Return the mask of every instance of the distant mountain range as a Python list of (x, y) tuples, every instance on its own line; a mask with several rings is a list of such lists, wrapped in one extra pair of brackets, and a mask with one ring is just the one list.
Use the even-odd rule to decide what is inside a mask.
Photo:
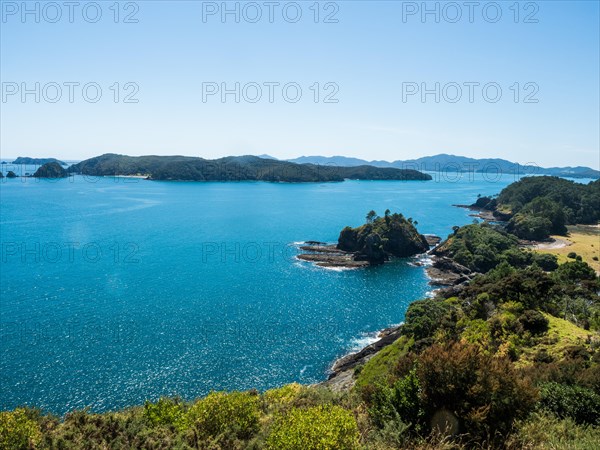
[[(258, 156), (234, 156), (210, 160), (197, 157), (173, 156), (152, 156), (132, 157), (124, 155), (106, 154), (74, 164), (69, 171), (84, 173), (91, 175), (147, 175), (152, 179), (213, 180), (231, 180), (235, 179), (279, 181), (338, 181), (344, 179), (430, 179), (423, 172), (487, 172), (491, 174), (501, 173), (523, 175), (546, 175), (577, 178), (600, 179), (600, 171), (587, 167), (556, 167), (544, 168), (533, 164), (525, 165), (498, 158), (484, 158), (480, 159), (446, 154), (441, 154), (414, 159), (393, 161), (375, 160), (369, 161), (357, 158), (341, 156), (303, 156), (293, 159), (281, 160), (265, 154)], [(12, 164), (34, 164), (41, 165), (51, 161), (67, 166), (64, 162), (51, 158), (40, 158), (18, 157)]]
[(175, 156), (145, 156), (135, 157), (113, 154), (104, 154), (70, 166), (67, 172), (95, 176), (140, 176), (155, 180), (206, 181), (260, 181), (283, 182), (317, 182), (342, 181), (346, 179), (369, 180), (432, 180), (431, 176), (415, 170), (386, 167), (376, 167), (368, 165), (347, 167), (310, 164), (301, 164), (251, 156), (228, 157), (212, 160), (197, 157)]
[(303, 164), (316, 164), (326, 166), (345, 166), (350, 167), (354, 166), (367, 165), (378, 167), (389, 167), (422, 171), (467, 172), (487, 172), (494, 173), (499, 172), (510, 174), (547, 175), (581, 178), (600, 178), (600, 171), (587, 167), (558, 167), (544, 168), (532, 164), (524, 165), (498, 158), (490, 158), (478, 159), (446, 154), (437, 155), (408, 160), (399, 160), (391, 162), (379, 160), (368, 161), (356, 158), (340, 156), (327, 157), (321, 156), (304, 156), (286, 161)]

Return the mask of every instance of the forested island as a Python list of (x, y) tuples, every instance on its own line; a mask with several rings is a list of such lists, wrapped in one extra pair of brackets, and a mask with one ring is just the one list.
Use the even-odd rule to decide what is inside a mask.
[(56, 163), (62, 166), (67, 166), (66, 163), (55, 158), (41, 158), (21, 157), (17, 157), (11, 164), (34, 165), (43, 165), (49, 163)]
[(69, 173), (93, 176), (142, 176), (151, 180), (176, 181), (243, 181), (296, 182), (321, 182), (342, 181), (346, 179), (367, 180), (432, 180), (431, 176), (415, 170), (406, 170), (394, 168), (381, 168), (370, 166), (340, 167), (332, 165), (299, 164), (253, 156), (228, 157), (212, 160), (195, 157), (177, 156), (145, 156), (135, 157), (113, 154), (106, 154), (80, 162), (69, 167)]
[[(600, 436), (600, 278), (580, 254), (561, 262), (556, 256), (527, 249), (511, 221), (521, 213), (520, 220), (531, 221), (544, 216), (549, 209), (533, 207), (552, 200), (551, 216), (565, 217), (565, 223), (595, 220), (598, 204), (593, 204), (598, 182), (580, 188), (549, 177), (522, 180), (506, 188), (497, 198), (476, 202), (503, 216), (504, 222), (477, 223), (455, 228), (445, 241), (432, 250), (433, 256), (459, 266), (465, 277), (408, 307), (403, 325), (383, 332), (381, 341), (337, 363), (329, 380), (317, 386), (288, 385), (263, 392), (214, 392), (193, 402), (169, 397), (119, 411), (99, 414), (78, 410), (59, 418), (28, 407), (0, 413), (0, 447), (14, 449), (101, 449), (105, 448), (322, 450), (463, 449), (597, 449)], [(390, 232), (385, 216), (403, 226), (409, 221), (398, 215), (370, 216), (370, 222), (357, 229), (346, 228), (340, 237), (341, 245), (360, 249), (375, 229), (384, 236)], [(390, 252), (397, 246), (382, 242), (380, 247)], [(420, 237), (413, 222), (409, 231)]]

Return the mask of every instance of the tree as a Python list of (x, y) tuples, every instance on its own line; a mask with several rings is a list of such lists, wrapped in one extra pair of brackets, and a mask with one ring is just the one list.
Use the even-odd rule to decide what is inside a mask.
[(389, 226), (390, 221), (390, 217), (391, 211), (388, 209), (386, 209), (384, 215), (385, 221)]
[(426, 299), (416, 301), (410, 304), (405, 315), (405, 323), (402, 328), (403, 335), (412, 335), (416, 341), (422, 339), (432, 336), (441, 324), (443, 318), (448, 312), (450, 308), (447, 304), (441, 301), (433, 299)]
[(377, 213), (373, 210), (372, 210), (367, 214), (366, 219), (367, 223), (373, 223), (376, 217), (377, 217)]

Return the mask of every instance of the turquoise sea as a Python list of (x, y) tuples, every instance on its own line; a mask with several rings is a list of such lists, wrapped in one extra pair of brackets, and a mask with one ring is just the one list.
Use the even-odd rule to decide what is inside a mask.
[(379, 329), (402, 322), (407, 305), (431, 291), (423, 268), (411, 264), (414, 259), (398, 260), (384, 266), (363, 270), (336, 271), (318, 268), (296, 260), (298, 242), (306, 240), (335, 241), (344, 225), (361, 225), (368, 210), (400, 212), (417, 220), (420, 232), (447, 236), (453, 226), (472, 222), (469, 211), (451, 205), (472, 203), (478, 194), (494, 194), (515, 180), (513, 175), (487, 181), (482, 175), (453, 175), (426, 182), (351, 181), (321, 184), (158, 182), (137, 179), (73, 177), (57, 181), (22, 178), (0, 180), (0, 229), (1, 255), (0, 288), (0, 410), (28, 403), (58, 414), (89, 405), (94, 412), (115, 409), (171, 394), (190, 399), (214, 390), (266, 389), (291, 382), (312, 383), (324, 380), (334, 360), (368, 342)]

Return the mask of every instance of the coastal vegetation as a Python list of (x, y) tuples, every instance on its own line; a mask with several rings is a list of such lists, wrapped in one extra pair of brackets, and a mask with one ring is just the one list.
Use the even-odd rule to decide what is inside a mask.
[(347, 227), (342, 230), (339, 237), (337, 247), (343, 251), (357, 252), (359, 257), (377, 263), (381, 263), (387, 260), (389, 256), (404, 257), (426, 252), (429, 248), (429, 244), (424, 236), (418, 233), (412, 218), (406, 218), (400, 213), (392, 213), (387, 209), (383, 217), (379, 217), (375, 211), (370, 211), (366, 217), (366, 224), (357, 228)]
[(454, 233), (448, 237), (446, 241), (432, 251), (435, 255), (448, 257), (460, 264), (475, 272), (484, 273), (504, 262), (508, 262), (512, 267), (527, 267), (534, 263), (547, 270), (551, 270), (557, 267), (556, 258), (550, 255), (539, 254), (529, 251), (524, 251), (519, 248), (517, 237), (500, 227), (485, 223), (469, 225), (455, 229)]
[(333, 165), (295, 164), (295, 163), (251, 156), (229, 157), (211, 160), (196, 157), (174, 156), (145, 156), (135, 157), (113, 154), (105, 154), (81, 162), (69, 167), (69, 172), (92, 176), (144, 176), (152, 180), (207, 181), (258, 181), (281, 182), (318, 182), (341, 181), (346, 179), (369, 180), (431, 180), (431, 176), (418, 171), (393, 168), (381, 168), (370, 166), (340, 167)]
[[(72, 412), (61, 418), (26, 407), (0, 413), (0, 449), (287, 449), (291, 450), (492, 449), (596, 449), (600, 438), (600, 279), (592, 267), (576, 255), (560, 261), (555, 255), (536, 253), (522, 246), (514, 228), (508, 225), (479, 223), (456, 228), (433, 253), (435, 257), (452, 261), (469, 271), (468, 279), (437, 291), (434, 296), (410, 304), (396, 340), (352, 367), (350, 388), (335, 388), (336, 375), (321, 386), (288, 385), (263, 392), (215, 392), (190, 402), (175, 398), (163, 398), (123, 410), (98, 414), (86, 410)], [(345, 229), (340, 236), (341, 246), (363, 249), (367, 242), (376, 243), (370, 250), (401, 253), (391, 234), (397, 232), (423, 243), (412, 222), (399, 214), (386, 213), (383, 218), (371, 211), (364, 226)], [(537, 214), (525, 207), (537, 198), (524, 192), (521, 196), (510, 194), (534, 186), (539, 195), (553, 197), (555, 179), (542, 178), (498, 197), (493, 209), (507, 205), (523, 214)], [(585, 200), (591, 185), (569, 200), (549, 199), (559, 205), (552, 214), (570, 221), (594, 217), (596, 206)]]
[(585, 224), (596, 224), (600, 219), (600, 179), (586, 184), (582, 184), (556, 177), (541, 176), (543, 177), (526, 177), (517, 182), (511, 184), (501, 191), (497, 198), (481, 197), (473, 206), (493, 211), (495, 216), (502, 220), (508, 220), (507, 230), (520, 238), (530, 240), (542, 240), (553, 234), (564, 235), (567, 231), (566, 225)]

